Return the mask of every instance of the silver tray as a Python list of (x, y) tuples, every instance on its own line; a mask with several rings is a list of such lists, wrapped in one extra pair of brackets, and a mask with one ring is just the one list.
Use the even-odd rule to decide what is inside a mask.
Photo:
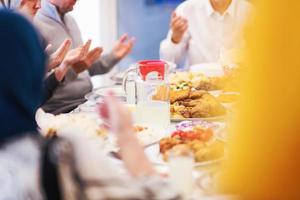
[(123, 78), (125, 74), (125, 72), (119, 72), (115, 74), (110, 78), (110, 79), (114, 81), (116, 84), (121, 85), (123, 82)]
[(93, 102), (98, 101), (102, 99), (106, 96), (108, 92), (112, 91), (115, 95), (117, 97), (122, 101), (126, 101), (126, 97), (125, 92), (124, 92), (122, 87), (121, 86), (113, 85), (114, 86), (110, 86), (100, 87), (95, 89), (91, 92), (85, 95), (85, 99), (86, 99)]

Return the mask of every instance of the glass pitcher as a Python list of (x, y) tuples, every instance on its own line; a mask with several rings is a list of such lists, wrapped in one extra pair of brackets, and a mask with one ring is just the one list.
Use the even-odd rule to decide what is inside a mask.
[(127, 97), (127, 103), (131, 104), (135, 104), (136, 108), (135, 117), (135, 122), (140, 125), (161, 128), (165, 129), (170, 127), (170, 112), (169, 93), (168, 72), (170, 68), (169, 64), (167, 62), (158, 60), (147, 60), (145, 61), (141, 61), (131, 66), (127, 72), (124, 77), (123, 83), (123, 87)]

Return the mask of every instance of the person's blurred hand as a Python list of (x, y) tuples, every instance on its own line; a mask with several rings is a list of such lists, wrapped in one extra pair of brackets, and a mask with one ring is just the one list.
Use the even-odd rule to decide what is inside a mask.
[[(53, 69), (57, 67), (61, 64), (69, 50), (69, 49), (71, 46), (71, 41), (70, 39), (66, 39), (61, 45), (54, 53), (50, 55), (48, 67), (48, 69)], [(48, 54), (52, 46), (50, 43), (45, 50)]]
[(174, 12), (173, 12), (171, 17), (171, 21), (170, 25), (172, 32), (172, 42), (176, 43), (174, 44), (180, 43), (184, 35), (188, 28), (188, 21), (184, 18), (178, 15)]
[(129, 110), (112, 94), (108, 94), (105, 98), (103, 102), (99, 104), (99, 113), (104, 122), (114, 134), (128, 134), (133, 135), (133, 122), (131, 114)]
[(86, 51), (83, 46), (79, 47), (78, 47), (69, 51), (66, 56), (64, 60), (62, 61), (64, 62), (68, 65), (71, 66), (78, 62), (84, 57), (86, 52), (84, 51)]
[(52, 48), (52, 44), (48, 44), (45, 49), (45, 52), (48, 54), (50, 54), (50, 52)]
[(84, 46), (79, 46), (81, 47), (78, 47), (69, 51), (65, 57), (61, 65), (55, 69), (55, 75), (57, 80), (60, 81), (64, 78), (67, 72), (70, 68), (72, 66), (76, 63), (80, 61), (81, 59), (85, 57), (87, 49), (86, 48), (88, 47)]
[(83, 48), (84, 48), (84, 54), (82, 58), (77, 62), (73, 64), (73, 68), (76, 73), (81, 73), (81, 72), (86, 70), (100, 57), (103, 50), (102, 48), (98, 47), (95, 48), (90, 51), (89, 51), (91, 44), (91, 40), (88, 40), (86, 44), (85, 44)]
[(135, 133), (133, 129), (133, 122), (131, 114), (129, 110), (112, 94), (108, 94), (104, 99), (104, 100), (99, 106), (99, 114), (102, 119), (112, 132), (116, 134), (118, 146), (121, 148), (119, 152), (122, 159), (126, 168), (132, 175), (136, 177), (140, 176), (155, 175), (156, 173), (152, 165), (145, 154), (143, 148), (139, 142)]
[(121, 59), (128, 55), (131, 51), (133, 47), (135, 39), (136, 38), (130, 38), (129, 40), (128, 34), (123, 34), (125, 35), (122, 35), (115, 46), (114, 45), (113, 52), (114, 55), (117, 59)]

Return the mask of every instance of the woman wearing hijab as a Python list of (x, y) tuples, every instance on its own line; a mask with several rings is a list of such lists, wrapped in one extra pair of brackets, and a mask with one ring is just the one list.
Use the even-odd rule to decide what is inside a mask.
[[(44, 68), (46, 61), (43, 49), (37, 35), (32, 26), (23, 18), (11, 13), (0, 11), (0, 41), (1, 45), (0, 50), (1, 63), (0, 72), (1, 76), (0, 81), (0, 110), (1, 132), (0, 137), (1, 142), (0, 165), (0, 182), (1, 186), (0, 199), (21, 199), (25, 196), (32, 196), (38, 198), (42, 195), (37, 189), (38, 183), (38, 178), (37, 173), (32, 173), (38, 170), (38, 157), (40, 154), (38, 146), (38, 136), (36, 133), (36, 126), (34, 118), (36, 110), (42, 98), (42, 83), (44, 75)], [(27, 167), (28, 171), (18, 173), (19, 167)], [(26, 172), (31, 174), (31, 177), (26, 177)]]
[[(51, 49), (51, 44), (49, 44), (45, 50), (49, 56), (49, 59), (47, 64), (49, 72), (46, 79), (45, 78), (46, 91), (43, 102), (47, 100), (51, 97), (53, 92), (60, 84), (63, 81), (66, 74), (73, 65), (78, 62), (82, 59), (86, 57), (89, 52), (89, 48), (91, 44), (91, 41), (89, 41), (83, 45), (69, 51), (72, 44), (70, 39), (66, 39), (61, 45), (54, 53), (50, 54), (48, 53)], [(0, 0), (0, 7), (11, 10), (17, 10), (21, 14), (25, 16), (28, 20), (32, 21), (35, 16), (37, 12), (41, 7), (41, 0)], [(100, 48), (96, 48), (97, 52), (100, 56), (101, 51), (99, 52)]]
[[(131, 129), (132, 125), (129, 114), (113, 96), (108, 97), (103, 105), (102, 109), (106, 107), (110, 111), (113, 107), (115, 112), (119, 112), (118, 119), (124, 118), (128, 120), (117, 120), (115, 115), (105, 115), (106, 122), (116, 133), (126, 169), (130, 176), (119, 176), (114, 165), (110, 165), (105, 154), (93, 149), (93, 145), (86, 142), (74, 134), (70, 143), (60, 139), (45, 140), (36, 132), (35, 113), (42, 99), (43, 81), (46, 60), (43, 49), (37, 34), (31, 24), (24, 18), (15, 13), (2, 10), (0, 14), (0, 58), (1, 62), (0, 73), (0, 118), (1, 124), (0, 129), (0, 199), (14, 199), (18, 200), (25, 199), (35, 200), (52, 199), (138, 199), (180, 199), (176, 192), (170, 189), (169, 185), (158, 177), (143, 151)], [(110, 122), (116, 120), (114, 125)]]
[[(1, 135), (5, 134), (12, 135), (21, 131), (34, 131), (36, 127), (34, 121), (34, 113), (42, 98), (42, 82), (45, 70), (46, 58), (41, 44), (36, 32), (34, 31), (32, 26), (28, 26), (28, 22), (24, 19), (12, 14), (9, 15), (2, 11), (1, 14), (0, 25), (0, 30), (1, 50), (0, 48), (1, 63), (0, 94), (0, 106), (1, 114), (0, 118), (1, 124)], [(18, 124), (17, 126), (12, 124)]]

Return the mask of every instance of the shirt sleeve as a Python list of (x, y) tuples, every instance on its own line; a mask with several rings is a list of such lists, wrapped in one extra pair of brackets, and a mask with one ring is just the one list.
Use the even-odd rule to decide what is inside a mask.
[(89, 72), (91, 76), (97, 75), (104, 74), (110, 71), (120, 60), (115, 57), (112, 52), (108, 54), (103, 56), (99, 59), (89, 68)]
[(47, 100), (51, 98), (55, 89), (59, 86), (60, 82), (56, 79), (55, 74), (56, 73), (50, 72), (46, 77), (44, 81), (44, 95), (43, 97), (42, 104), (46, 102)]
[[(175, 44), (172, 40), (172, 30), (169, 30), (166, 39), (161, 42), (160, 47), (160, 58), (167, 61), (174, 62), (177, 64), (179, 64), (187, 53), (188, 48), (189, 44), (190, 36), (189, 30), (187, 30), (182, 39), (178, 44)], [(187, 16), (185, 3), (182, 3), (177, 7), (176, 12), (178, 15), (185, 16)]]
[(179, 63), (186, 53), (188, 48), (189, 37), (189, 33), (186, 33), (180, 43), (176, 44), (172, 41), (172, 31), (170, 30), (166, 39), (161, 42), (160, 49), (160, 58), (171, 62)]

